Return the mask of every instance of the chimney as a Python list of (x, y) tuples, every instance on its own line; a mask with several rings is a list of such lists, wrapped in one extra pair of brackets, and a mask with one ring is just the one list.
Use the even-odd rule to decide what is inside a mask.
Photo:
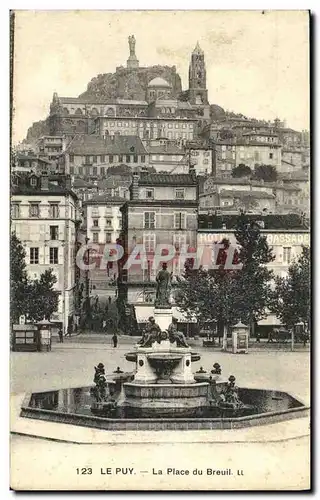
[(131, 200), (135, 200), (139, 199), (139, 180), (140, 176), (138, 172), (134, 172), (132, 177), (131, 192)]
[(50, 190), (49, 189), (48, 182), (48, 176), (46, 172), (43, 172), (41, 176), (41, 190), (46, 191)]

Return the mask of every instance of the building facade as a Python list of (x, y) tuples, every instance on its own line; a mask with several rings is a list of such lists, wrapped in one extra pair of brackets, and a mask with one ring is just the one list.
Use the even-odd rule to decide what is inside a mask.
[(59, 292), (59, 302), (58, 311), (52, 315), (52, 322), (62, 326), (66, 330), (68, 323), (75, 315), (75, 292), (77, 281), (76, 258), (76, 249), (77, 231), (80, 221), (77, 196), (71, 189), (71, 179), (60, 176), (51, 177), (46, 175), (38, 176), (33, 174), (22, 179), (15, 179), (12, 189), (11, 204), (11, 229), (21, 241), (25, 249), (27, 269), (30, 279), (39, 279), (42, 273), (51, 268), (57, 279), (55, 287)]
[[(179, 255), (185, 249), (196, 248), (198, 194), (197, 181), (193, 176), (184, 175), (151, 174), (143, 177), (134, 176), (131, 191), (130, 201), (126, 202), (121, 209), (123, 216), (123, 230), (120, 236), (124, 250), (124, 258), (119, 264), (119, 299), (121, 303), (141, 307), (136, 314), (144, 316), (143, 307), (154, 303), (156, 287), (156, 276), (160, 266), (161, 256), (166, 255), (166, 250), (163, 254), (159, 245), (171, 246), (172, 258), (168, 263), (168, 270), (173, 272), (173, 282), (184, 271), (184, 263)], [(130, 265), (126, 264), (131, 255), (140, 248), (144, 255), (143, 263), (129, 261)]]

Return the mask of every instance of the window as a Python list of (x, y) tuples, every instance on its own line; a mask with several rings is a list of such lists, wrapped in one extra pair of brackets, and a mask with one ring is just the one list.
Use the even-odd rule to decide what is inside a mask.
[(146, 189), (146, 198), (148, 199), (152, 199), (153, 201), (154, 197), (154, 189), (152, 188), (148, 188), (150, 189)]
[(30, 264), (39, 264), (39, 248), (35, 247), (31, 247), (33, 248), (30, 248)]
[(184, 200), (185, 198), (185, 192), (184, 188), (177, 188), (175, 191), (175, 198), (179, 200)]
[(12, 203), (11, 210), (11, 217), (14, 218), (18, 218), (20, 213), (19, 204), (15, 204), (17, 203), (13, 204)]
[(50, 226), (50, 240), (58, 240), (58, 226)]
[(59, 217), (59, 205), (57, 204), (50, 204), (50, 217), (54, 219)]
[(30, 206), (29, 213), (30, 217), (39, 217), (40, 210), (39, 208), (39, 204), (33, 203)]
[(74, 167), (72, 166), (70, 166), (70, 174), (73, 175), (74, 175)]
[(174, 228), (177, 229), (184, 229), (186, 226), (186, 214), (183, 212), (179, 212), (174, 214)]
[(155, 212), (145, 212), (144, 215), (144, 228), (147, 229), (154, 229), (155, 227)]
[(269, 159), (273, 159), (273, 153), (269, 153)]
[(143, 244), (146, 252), (151, 252), (155, 250), (155, 244), (156, 238), (154, 233), (150, 233), (148, 234), (144, 234), (143, 237)]
[(100, 175), (103, 176), (105, 175), (105, 167), (101, 167), (100, 170)]
[(184, 234), (176, 234), (174, 235), (173, 236), (173, 244), (176, 250), (180, 250), (182, 247), (186, 245), (186, 235)]
[(37, 184), (37, 178), (35, 177), (31, 177), (30, 182), (31, 186), (36, 186)]
[(209, 160), (208, 159), (204, 159), (203, 162), (203, 164), (208, 164), (209, 162)]
[(99, 234), (98, 232), (94, 232), (92, 233), (93, 237), (92, 239), (93, 243), (98, 243), (99, 239)]
[(283, 247), (283, 263), (288, 264), (290, 264), (291, 260), (291, 247)]
[(74, 155), (69, 154), (71, 155), (69, 157), (70, 163), (74, 163)]
[(85, 162), (86, 164), (90, 164), (90, 156), (86, 155), (88, 156), (85, 156)]
[(107, 218), (106, 221), (106, 226), (108, 227), (112, 227), (112, 219), (111, 218)]
[(141, 155), (141, 163), (145, 163), (145, 155)]
[(94, 227), (98, 227), (99, 223), (98, 225), (98, 219), (94, 219), (93, 221), (93, 225)]
[(93, 170), (93, 175), (96, 176), (97, 174), (97, 167), (93, 167), (92, 172)]
[(123, 155), (119, 155), (119, 162), (123, 162)]
[(80, 167), (79, 165), (78, 170), (78, 174), (82, 176), (83, 174), (83, 167)]
[(93, 163), (97, 163), (97, 156), (93, 156)]
[(50, 254), (49, 256), (50, 260), (50, 264), (58, 264), (58, 248), (56, 247), (52, 248), (50, 248)]
[(108, 243), (106, 244), (111, 243), (111, 234), (112, 233), (108, 232), (106, 234), (106, 243)]
[(136, 155), (134, 155), (133, 160), (134, 163), (137, 163), (138, 161), (138, 156)]
[(130, 155), (126, 155), (126, 163), (130, 163), (130, 157), (131, 159)]
[(105, 163), (105, 155), (101, 155), (100, 158), (101, 163)]
[(114, 159), (114, 156), (113, 155), (109, 155), (109, 163), (113, 163)]

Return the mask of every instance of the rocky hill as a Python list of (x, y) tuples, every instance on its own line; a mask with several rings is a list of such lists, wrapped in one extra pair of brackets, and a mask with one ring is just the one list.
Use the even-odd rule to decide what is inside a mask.
[(45, 120), (43, 120), (35, 122), (29, 127), (25, 141), (25, 142), (29, 143), (33, 143), (39, 138), (44, 135), (49, 135), (50, 133), (49, 122), (48, 118)]
[(153, 78), (160, 77), (169, 82), (172, 86), (172, 95), (177, 98), (182, 91), (181, 78), (176, 72), (175, 66), (171, 67), (158, 65), (153, 67), (139, 68), (135, 69), (134, 71), (123, 67), (117, 68), (116, 73), (101, 74), (94, 78), (88, 83), (86, 91), (78, 97), (89, 99), (98, 99), (98, 100), (119, 98), (124, 99), (145, 100), (146, 92), (148, 84)]

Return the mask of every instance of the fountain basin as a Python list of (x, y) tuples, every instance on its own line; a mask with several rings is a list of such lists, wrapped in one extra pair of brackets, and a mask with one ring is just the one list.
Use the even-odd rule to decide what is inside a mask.
[[(127, 361), (133, 362), (137, 362), (137, 356), (138, 358), (137, 352), (128, 352), (130, 353), (126, 353), (125, 357)], [(195, 352), (191, 352), (191, 362), (196, 362), (200, 360), (201, 358), (201, 356), (199, 354)]]
[[(142, 415), (138, 418), (139, 408), (132, 410), (121, 405), (112, 416), (97, 416), (92, 414), (91, 408), (92, 400), (90, 396), (90, 387), (82, 387), (80, 388), (69, 388), (39, 393), (26, 394), (21, 410), (21, 416), (28, 418), (100, 429), (122, 431), (135, 430), (163, 430), (230, 429), (264, 425), (297, 418), (309, 416), (309, 407), (305, 406), (302, 402), (285, 392), (269, 390), (239, 388), (239, 395), (244, 404), (248, 406), (245, 415), (224, 416), (223, 411), (216, 408), (207, 408), (195, 409), (193, 418), (177, 414), (171, 417), (163, 417), (151, 418)], [(196, 387), (197, 383), (191, 386)]]

